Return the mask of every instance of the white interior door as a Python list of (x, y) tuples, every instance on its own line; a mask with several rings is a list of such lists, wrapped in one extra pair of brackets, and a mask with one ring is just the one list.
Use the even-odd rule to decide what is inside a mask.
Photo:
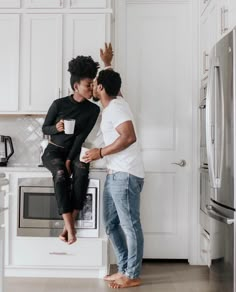
[[(126, 20), (126, 32), (125, 43), (126, 65), (123, 76), (125, 97), (128, 101), (134, 113), (144, 161), (146, 175), (144, 189), (142, 193), (141, 212), (145, 244), (144, 258), (188, 258), (188, 198), (191, 187), (192, 116), (192, 87), (191, 63), (190, 8), (188, 2), (163, 4), (163, 2), (127, 1)], [(186, 160), (186, 166), (176, 165), (182, 160)]]

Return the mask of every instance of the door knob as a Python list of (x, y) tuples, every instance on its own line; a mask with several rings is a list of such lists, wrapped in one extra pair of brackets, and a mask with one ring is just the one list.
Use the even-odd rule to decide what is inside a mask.
[(179, 161), (181, 162), (174, 162), (170, 164), (174, 164), (179, 166), (182, 167), (186, 166), (186, 161), (184, 160)]

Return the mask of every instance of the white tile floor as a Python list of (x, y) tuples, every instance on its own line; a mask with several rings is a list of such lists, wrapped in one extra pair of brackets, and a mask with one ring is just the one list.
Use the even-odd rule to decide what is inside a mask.
[[(161, 261), (153, 262), (148, 261), (143, 263), (143, 268), (141, 277), (143, 282), (142, 286), (134, 288), (122, 289), (123, 291), (158, 292), (218, 292), (216, 288), (210, 287), (208, 280), (208, 268), (204, 266), (191, 266), (184, 262), (159, 262)], [(114, 291), (107, 287), (107, 283), (100, 279), (71, 279), (39, 278), (6, 278), (5, 285), (5, 292), (77, 292)]]

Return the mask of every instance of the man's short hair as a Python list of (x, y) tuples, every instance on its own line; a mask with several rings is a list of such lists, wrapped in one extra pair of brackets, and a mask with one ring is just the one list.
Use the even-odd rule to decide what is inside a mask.
[(112, 70), (108, 69), (106, 70), (101, 70), (98, 75), (97, 79), (97, 83), (98, 85), (101, 84), (109, 96), (117, 96), (120, 90), (121, 86), (121, 79), (120, 74)]

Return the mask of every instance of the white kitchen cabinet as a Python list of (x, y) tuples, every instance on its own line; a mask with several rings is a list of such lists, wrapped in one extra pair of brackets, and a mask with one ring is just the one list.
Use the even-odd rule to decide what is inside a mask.
[(70, 7), (73, 8), (105, 8), (106, 6), (106, 0), (70, 0)]
[(212, 0), (204, 13), (201, 17), (200, 24), (200, 36), (201, 34), (200, 41), (200, 69), (201, 79), (205, 78), (207, 76), (209, 68), (209, 55), (212, 48), (217, 41), (218, 16), (218, 9), (217, 2)]
[(234, 0), (228, 0), (229, 2), (229, 28), (231, 29), (236, 26), (236, 1)]
[(201, 17), (200, 28), (201, 39), (200, 40), (200, 73), (202, 78), (207, 75), (209, 68), (209, 61), (208, 38), (208, 29), (207, 24), (208, 26), (208, 19), (206, 15), (205, 17)]
[[(45, 114), (54, 99), (67, 95), (71, 92), (69, 81), (68, 63), (72, 58), (78, 55), (91, 55), (96, 61), (100, 61), (99, 52), (99, 48), (103, 47), (105, 41), (110, 41), (110, 36), (111, 26), (110, 15), (112, 12), (109, 0), (81, 0), (53, 0), (49, 1), (43, 0), (10, 0), (6, 1), (0, 0), (0, 22), (1, 52), (0, 61), (1, 65), (0, 72), (1, 76), (0, 81), (1, 94), (0, 105), (0, 114)], [(5, 8), (14, 8), (14, 14), (5, 14)], [(74, 13), (69, 13), (70, 9)]]
[(4, 241), (5, 235), (5, 229), (4, 225), (0, 219), (0, 291), (3, 291), (4, 283), (4, 254), (5, 256), (4, 249), (4, 243), (5, 239)]
[(200, 256), (203, 263), (204, 264), (210, 267), (211, 262), (210, 245), (210, 236), (208, 232), (202, 228), (201, 227), (200, 244)]
[(22, 37), (21, 58), (20, 81), (20, 111), (27, 112), (37, 112), (46, 111), (54, 99), (61, 96), (62, 72), (62, 15), (58, 14), (25, 14), (22, 18)]
[[(22, 48), (22, 54), (20, 104), (20, 110), (23, 112), (46, 112), (54, 99), (68, 95), (71, 91), (70, 82), (70, 75), (68, 72), (68, 62), (74, 57), (78, 55), (91, 55), (97, 61), (99, 61), (99, 48), (102, 47), (106, 39), (106, 19), (105, 14), (77, 14), (65, 15), (63, 20), (62, 15), (54, 14), (29, 14), (23, 16), (23, 37), (25, 41)], [(96, 26), (96, 34), (93, 33)]]
[[(102, 206), (102, 199), (99, 200), (98, 205), (99, 214), (98, 215), (99, 237), (93, 238), (89, 237), (83, 238), (79, 237), (73, 245), (69, 245), (63, 242), (56, 237), (41, 237), (39, 232), (38, 237), (22, 236), (17, 235), (19, 207), (19, 191), (18, 178), (43, 177), (51, 177), (50, 172), (45, 169), (41, 170), (34, 169), (30, 172), (25, 167), (25, 170), (8, 171), (6, 175), (10, 176), (10, 187), (9, 185), (10, 194), (8, 198), (9, 211), (5, 213), (6, 233), (5, 268), (5, 274), (9, 277), (13, 276), (34, 277), (67, 277), (97, 278), (101, 278), (108, 273), (108, 240), (101, 222)], [(95, 178), (100, 180), (100, 189), (99, 196), (103, 195), (103, 187), (106, 174), (106, 171), (90, 170), (90, 177)]]
[(4, 217), (3, 213), (4, 203), (4, 196), (3, 192), (0, 191), (0, 291), (3, 291), (4, 281), (4, 254), (5, 256), (4, 250), (5, 234)]
[[(63, 76), (63, 95), (67, 95), (71, 88), (69, 81), (70, 81), (70, 75), (68, 71), (68, 62), (73, 58), (79, 55), (91, 56), (95, 61), (100, 62), (100, 48), (104, 46), (104, 41), (110, 41), (110, 38), (106, 34), (106, 18), (105, 14), (71, 14), (65, 16), (64, 31), (64, 37)], [(107, 24), (109, 27), (109, 22)]]
[(20, 17), (16, 14), (0, 14), (0, 37), (1, 41), (0, 68), (0, 91), (1, 95), (0, 100), (0, 112), (5, 111), (16, 111), (18, 108), (19, 81), (18, 79), (19, 63), (19, 21)]
[(223, 35), (227, 34), (230, 28), (230, 22), (229, 13), (230, 9), (229, 4), (229, 0), (218, 0), (218, 24), (219, 22), (218, 29), (218, 39), (220, 39)]
[(45, 0), (27, 0), (26, 3), (26, 7), (29, 8), (62, 8), (63, 6), (63, 0), (49, 0), (51, 1)]
[(21, 0), (0, 0), (0, 8), (20, 8)]

